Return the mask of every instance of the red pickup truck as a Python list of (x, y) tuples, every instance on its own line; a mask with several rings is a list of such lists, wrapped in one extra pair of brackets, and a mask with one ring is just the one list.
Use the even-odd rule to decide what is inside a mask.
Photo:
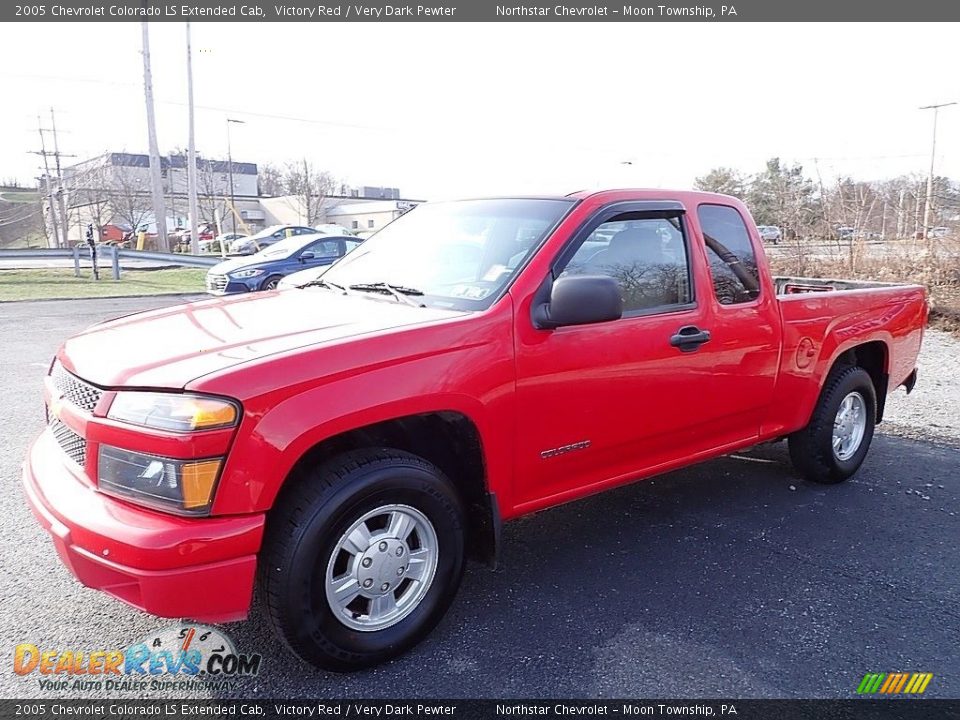
[(468, 556), (495, 564), (503, 521), (750, 446), (785, 438), (799, 473), (813, 482), (836, 483), (856, 473), (866, 454), (887, 395), (901, 385), (911, 390), (928, 309), (923, 287), (771, 277), (756, 226), (739, 200), (707, 193), (621, 190), (556, 197), (501, 198), (424, 204), (389, 225), (312, 282), (298, 288), (200, 302), (128, 316), (93, 327), (64, 342), (43, 384), (49, 422), (23, 465), (27, 498), (63, 560), (81, 582), (157, 615), (220, 622), (246, 618), (255, 586), (277, 633), (296, 654), (319, 666), (344, 671), (377, 663), (412, 646), (439, 621), (455, 595)]

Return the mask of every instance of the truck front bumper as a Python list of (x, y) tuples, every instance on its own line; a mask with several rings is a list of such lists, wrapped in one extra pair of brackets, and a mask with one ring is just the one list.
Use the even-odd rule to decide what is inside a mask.
[(257, 554), (262, 540), (264, 516), (260, 514), (221, 518), (189, 519), (153, 511), (102, 495), (82, 477), (80, 467), (71, 467), (48, 429), (32, 445), (23, 467), (23, 485), (33, 513), (50, 534), (61, 560), (83, 585), (103, 591), (141, 610), (163, 617), (184, 617), (210, 623), (240, 620), (247, 616), (252, 596)]

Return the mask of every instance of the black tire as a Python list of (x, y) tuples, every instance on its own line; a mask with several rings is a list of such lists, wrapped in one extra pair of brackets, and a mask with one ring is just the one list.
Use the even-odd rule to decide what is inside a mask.
[[(792, 463), (804, 478), (816, 483), (827, 484), (836, 484), (849, 478), (858, 470), (866, 456), (873, 437), (876, 417), (876, 392), (870, 376), (863, 368), (856, 366), (844, 366), (831, 371), (807, 426), (789, 437), (788, 444)], [(834, 451), (832, 442), (834, 422), (841, 404), (845, 397), (852, 392), (858, 392), (866, 403), (866, 424), (860, 445), (851, 457), (841, 460)]]
[(282, 278), (282, 276), (278, 275), (274, 275), (267, 278), (261, 285), (260, 289), (263, 291), (274, 290)]
[[(292, 478), (270, 514), (260, 559), (258, 588), (263, 606), (275, 630), (292, 651), (307, 662), (328, 670), (350, 671), (378, 664), (404, 652), (424, 638), (438, 623), (454, 599), (462, 577), (465, 561), (465, 525), (463, 504), (451, 483), (436, 466), (412, 454), (392, 449), (379, 448), (347, 452)], [(411, 506), (427, 517), (435, 530), (438, 549), (436, 571), (425, 595), (408, 615), (389, 627), (370, 631), (353, 630), (336, 616), (325, 595), (327, 565), (342, 535), (365, 513), (391, 503)]]

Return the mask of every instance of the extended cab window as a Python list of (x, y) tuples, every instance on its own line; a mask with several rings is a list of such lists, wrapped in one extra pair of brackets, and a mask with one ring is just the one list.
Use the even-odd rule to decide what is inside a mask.
[(698, 216), (704, 237), (715, 294), (719, 303), (726, 305), (748, 302), (758, 297), (760, 288), (757, 261), (745, 222), (737, 210), (729, 206), (704, 204), (698, 207)]
[(637, 213), (625, 213), (614, 217), (600, 225), (584, 239), (566, 266), (562, 274), (606, 275), (616, 279), (621, 289), (624, 313), (656, 309), (666, 309), (691, 302), (688, 255), (680, 218), (649, 218)]

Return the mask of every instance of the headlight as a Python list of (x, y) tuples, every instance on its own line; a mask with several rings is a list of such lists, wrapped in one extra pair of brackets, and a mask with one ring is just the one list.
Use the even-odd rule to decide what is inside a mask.
[(240, 270), (229, 274), (231, 277), (240, 279), (245, 278), (257, 277), (265, 273), (265, 270), (261, 269), (248, 269), (244, 270)]
[(173, 459), (134, 452), (107, 445), (99, 445), (99, 487), (106, 493), (131, 499), (137, 503), (183, 514), (200, 515), (209, 511), (214, 489), (222, 463), (222, 458), (195, 460)]
[(239, 418), (239, 409), (236, 403), (220, 398), (188, 394), (123, 391), (117, 393), (107, 414), (107, 418), (155, 429), (184, 432), (223, 428), (235, 426)]

